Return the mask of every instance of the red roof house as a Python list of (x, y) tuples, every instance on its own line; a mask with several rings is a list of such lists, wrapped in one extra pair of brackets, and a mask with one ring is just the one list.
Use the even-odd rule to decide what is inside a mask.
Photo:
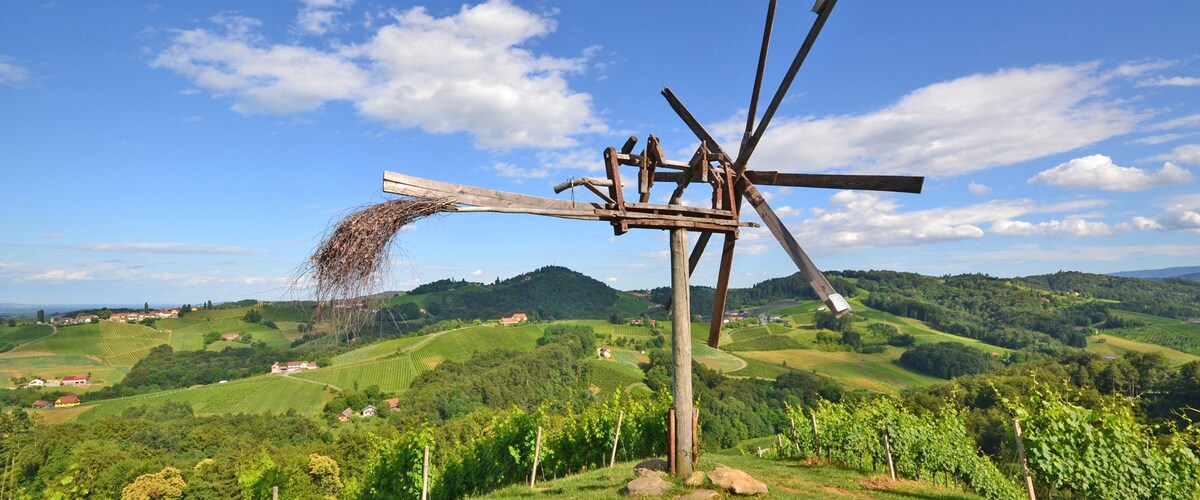
[(522, 322), (528, 321), (527, 315), (523, 313), (516, 313), (510, 317), (502, 318), (499, 321), (501, 325), (513, 325)]
[(57, 407), (64, 407), (77, 406), (80, 402), (79, 397), (75, 395), (65, 395), (60, 397), (55, 401), (54, 405)]
[(65, 385), (85, 385), (89, 384), (90, 376), (86, 375), (81, 375), (79, 376), (67, 376), (62, 379), (62, 383)]

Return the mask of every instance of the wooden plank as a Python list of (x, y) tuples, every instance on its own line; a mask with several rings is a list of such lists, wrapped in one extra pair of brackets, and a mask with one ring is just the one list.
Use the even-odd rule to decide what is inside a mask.
[(623, 145), (620, 151), (624, 154), (628, 154), (631, 153), (636, 144), (639, 139), (635, 136), (630, 136)]
[(661, 93), (667, 99), (670, 106), (685, 123), (694, 134), (706, 145), (708, 151), (728, 159), (729, 157), (719, 144), (695, 118), (669, 88), (664, 88)]
[(817, 174), (784, 173), (772, 171), (747, 171), (743, 174), (752, 182), (759, 185), (790, 186), (815, 188), (864, 190), (911, 193), (921, 193), (923, 185), (924, 177), (916, 176)]
[(736, 235), (726, 235), (724, 237), (722, 253), (719, 266), (717, 282), (712, 310), (708, 343), (709, 347), (718, 348), (720, 335), (727, 298), (727, 294), (736, 239)]
[(430, 180), (392, 172), (384, 172), (384, 192), (417, 197), (445, 197), (454, 199), (456, 203), (467, 205), (499, 207), (534, 207), (555, 209), (602, 208), (602, 204), (577, 202), (541, 197)]
[(732, 212), (728, 211), (699, 207), (695, 207), (680, 205), (670, 205), (628, 202), (625, 205), (627, 210), (654, 210), (666, 213), (691, 213), (704, 214), (721, 217), (732, 218)]
[(692, 231), (701, 231), (718, 232), (724, 234), (733, 233), (737, 231), (736, 227), (729, 225), (720, 225), (716, 224), (684, 220), (680, 221), (653, 219), (631, 219), (627, 221), (630, 228), (654, 229), (675, 229), (680, 228)]
[[(609, 187), (609, 193), (610, 197), (614, 202), (611, 207), (620, 212), (624, 212), (625, 208), (625, 202), (623, 196), (622, 186), (616, 148), (609, 147), (603, 152), (606, 172), (607, 176), (613, 185)], [(628, 231), (628, 226), (623, 219), (613, 220), (614, 234), (621, 235)]]
[(811, 260), (767, 203), (755, 186), (743, 177), (743, 192), (745, 197), (755, 209), (762, 219), (765, 225), (782, 245), (789, 256), (810, 281), (810, 284), (821, 299), (830, 307), (830, 311), (836, 315), (841, 316), (850, 311), (838, 306), (843, 306), (844, 301)]

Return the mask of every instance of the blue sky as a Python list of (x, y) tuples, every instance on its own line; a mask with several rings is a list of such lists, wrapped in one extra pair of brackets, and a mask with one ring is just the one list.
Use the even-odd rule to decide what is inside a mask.
[[(289, 285), (331, 220), (348, 208), (389, 198), (380, 191), (383, 170), (550, 197), (550, 186), (573, 176), (600, 175), (602, 148), (620, 145), (628, 135), (659, 135), (670, 158), (686, 159), (697, 143), (658, 94), (667, 85), (733, 151), (746, 113), (766, 2), (591, 2), (383, 3), (359, 0), (312, 0), (305, 2), (26, 2), (4, 5), (0, 22), (0, 303), (173, 303), (289, 297)], [(830, 270), (882, 268), (931, 274), (978, 272), (1011, 277), (1067, 269), (1105, 272), (1200, 264), (1200, 56), (1200, 2), (1173, 1), (1133, 10), (1128, 2), (843, 2), (839, 4), (749, 167), (762, 170), (926, 175), (926, 191), (921, 195), (766, 188), (771, 203), (820, 267)], [(624, 290), (668, 284), (667, 233), (641, 230), (614, 238), (609, 225), (519, 215), (459, 214), (423, 220), (403, 233), (388, 288), (403, 289), (445, 277), (492, 281), (548, 264), (566, 265)], [(734, 287), (793, 273), (794, 266), (764, 229), (743, 232), (733, 270)], [(765, 88), (769, 97), (814, 17), (809, 2), (780, 2)], [(715, 281), (717, 252), (709, 252), (693, 279), (701, 285)]]

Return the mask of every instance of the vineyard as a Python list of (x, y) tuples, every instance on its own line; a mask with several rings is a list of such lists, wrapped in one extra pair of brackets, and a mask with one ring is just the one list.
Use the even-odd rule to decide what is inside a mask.
[(1200, 356), (1183, 352), (1160, 345), (1148, 343), (1110, 335), (1091, 335), (1088, 340), (1087, 350), (1101, 355), (1120, 356), (1130, 352), (1156, 353), (1161, 354), (1173, 365), (1179, 365), (1200, 359)]
[(379, 342), (348, 352), (339, 355), (332, 358), (332, 364), (336, 366), (363, 361), (381, 358), (389, 356), (420, 342), (428, 340), (427, 336), (417, 336), (413, 337), (407, 337)]
[(524, 325), (513, 327), (476, 326), (444, 332), (411, 353), (415, 360), (426, 367), (432, 369), (445, 360), (464, 361), (476, 353), (500, 349), (528, 351), (535, 347), (537, 339), (541, 337), (541, 329), (535, 325)]
[[(32, 341), (49, 335), (53, 332), (53, 328), (48, 325), (24, 325), (14, 327), (0, 326), (0, 344), (5, 344), (12, 346)], [(5, 357), (0, 352), (0, 358)]]
[(405, 354), (400, 356), (303, 372), (292, 375), (294, 377), (333, 385), (344, 390), (354, 390), (376, 384), (384, 392), (404, 392), (419, 374), (427, 370), (424, 366), (414, 361), (412, 354)]
[[(372, 456), (365, 476), (347, 480), (346, 496), (361, 498), (419, 498), (421, 492), (424, 449), (428, 446), (432, 453), (430, 477), (432, 498), (460, 498), (482, 494), (515, 483), (529, 481), (533, 466), (535, 450), (539, 451), (537, 477), (543, 479), (601, 467), (609, 462), (620, 419), (620, 434), (615, 460), (624, 461), (662, 455), (666, 451), (668, 395), (652, 400), (635, 400), (615, 393), (611, 398), (578, 414), (570, 413), (564, 416), (551, 416), (542, 411), (526, 412), (515, 409), (493, 417), (489, 425), (461, 441), (453, 441), (435, 436), (436, 429), (429, 427), (410, 432), (397, 439), (375, 438)], [(540, 449), (537, 442), (540, 428)]]
[(93, 422), (105, 417), (120, 416), (129, 408), (160, 403), (167, 401), (189, 403), (197, 416), (245, 413), (249, 414), (282, 413), (291, 410), (305, 414), (317, 414), (325, 396), (325, 388), (320, 384), (271, 375), (263, 376), (194, 388), (172, 390), (102, 401), (96, 404), (77, 418), (78, 422)]
[(25, 353), (29, 355), (76, 356), (94, 356), (115, 367), (129, 367), (146, 354), (150, 349), (167, 341), (166, 335), (145, 326), (104, 321), (97, 324), (88, 324), (60, 328), (56, 335), (31, 342), (10, 351), (12, 357), (17, 357)]
[(1142, 325), (1129, 327), (1101, 330), (1106, 334), (1130, 340), (1162, 346), (1186, 353), (1200, 356), (1200, 324), (1187, 322), (1187, 321), (1125, 311), (1113, 310), (1111, 313), (1140, 323)]

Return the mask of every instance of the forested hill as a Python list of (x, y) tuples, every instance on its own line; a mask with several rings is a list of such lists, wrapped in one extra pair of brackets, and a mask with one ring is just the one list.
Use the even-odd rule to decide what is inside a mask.
[[(586, 275), (558, 266), (547, 266), (539, 269), (488, 285), (463, 281), (441, 280), (417, 287), (406, 296), (397, 297), (393, 303), (411, 302), (423, 307), (428, 313), (441, 319), (456, 319), (495, 318), (525, 312), (532, 320), (574, 319), (587, 318), (596, 319), (607, 318), (614, 312), (630, 308), (619, 299), (630, 297)], [(624, 316), (641, 314), (649, 304), (644, 303), (627, 311), (622, 311)]]

